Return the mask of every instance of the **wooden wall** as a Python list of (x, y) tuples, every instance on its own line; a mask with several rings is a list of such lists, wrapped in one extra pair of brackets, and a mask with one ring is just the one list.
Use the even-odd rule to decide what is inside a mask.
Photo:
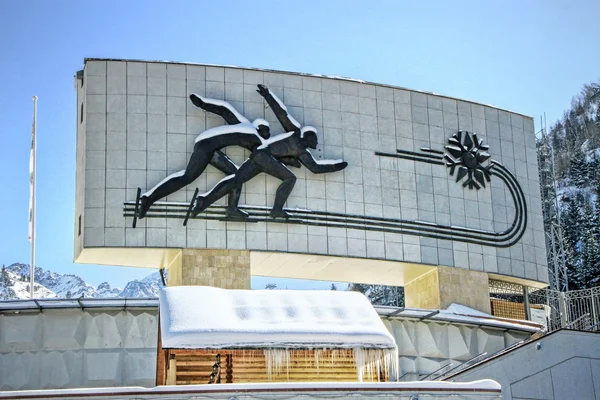
[[(217, 372), (213, 379), (213, 383), (285, 382), (357, 382), (358, 378), (353, 351), (345, 349), (331, 350), (312, 350), (304, 349), (278, 353), (283, 361), (277, 366), (273, 359), (269, 362), (263, 349), (251, 349), (241, 350), (235, 349), (207, 350), (163, 349), (159, 345), (157, 368), (157, 385), (208, 384), (211, 380), (210, 376), (213, 371)], [(378, 371), (374, 368), (363, 376), (363, 381), (388, 381), (388, 371)], [(217, 354), (220, 358), (219, 367), (214, 366), (217, 362)], [(272, 368), (269, 375), (269, 363)]]
[[(524, 303), (492, 298), (490, 299), (491, 309), (491, 314), (498, 317), (505, 318), (521, 320), (527, 320), (525, 311), (525, 307)], [(544, 309), (543, 305), (531, 304), (529, 308)]]

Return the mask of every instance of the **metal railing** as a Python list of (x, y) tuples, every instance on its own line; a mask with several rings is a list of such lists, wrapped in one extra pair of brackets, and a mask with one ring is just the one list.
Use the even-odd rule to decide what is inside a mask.
[(583, 330), (600, 330), (600, 287), (562, 292), (548, 288), (538, 289), (507, 282), (490, 280), (490, 296), (493, 315), (502, 317), (533, 320), (544, 324), (548, 332), (561, 328)]

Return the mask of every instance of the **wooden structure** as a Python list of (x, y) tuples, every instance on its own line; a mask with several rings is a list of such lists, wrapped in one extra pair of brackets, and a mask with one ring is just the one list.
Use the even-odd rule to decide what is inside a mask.
[[(178, 349), (159, 349), (157, 367), (157, 385), (178, 385), (220, 383), (253, 383), (276, 382), (356, 382), (360, 380), (353, 349), (343, 349), (314, 350), (308, 349), (280, 350), (290, 355), (281, 363), (276, 363), (269, 355), (269, 350), (259, 349), (208, 349), (200, 350)], [(361, 380), (370, 382), (389, 381), (387, 368), (379, 369), (374, 365), (373, 368), (366, 368)]]
[(225, 290), (211, 287), (191, 286), (178, 286), (164, 288), (160, 293), (159, 325), (156, 385), (291, 382), (379, 382), (389, 380), (389, 375), (396, 376), (398, 367), (397, 347), (394, 339), (364, 294), (352, 292), (320, 291)]

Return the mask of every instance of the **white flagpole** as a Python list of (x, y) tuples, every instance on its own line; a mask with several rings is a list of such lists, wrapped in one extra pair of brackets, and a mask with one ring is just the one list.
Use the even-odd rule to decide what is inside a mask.
[(29, 238), (31, 245), (30, 285), (30, 298), (34, 299), (34, 284), (35, 262), (35, 231), (36, 187), (36, 149), (37, 145), (36, 136), (37, 114), (37, 96), (33, 96), (33, 115), (32, 138), (30, 161), (30, 193)]

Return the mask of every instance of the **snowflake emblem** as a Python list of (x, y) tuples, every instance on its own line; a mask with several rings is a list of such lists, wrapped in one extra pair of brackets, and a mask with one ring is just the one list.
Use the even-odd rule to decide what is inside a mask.
[(449, 144), (445, 146), (446, 152), (444, 156), (447, 165), (450, 169), (450, 175), (453, 176), (457, 168), (456, 183), (467, 177), (463, 183), (463, 187), (479, 189), (486, 186), (485, 181), (489, 182), (491, 174), (489, 170), (492, 165), (484, 166), (483, 163), (490, 159), (490, 155), (486, 151), (490, 147), (483, 144), (483, 139), (478, 139), (477, 134), (470, 134), (466, 131), (459, 131), (448, 140)]

